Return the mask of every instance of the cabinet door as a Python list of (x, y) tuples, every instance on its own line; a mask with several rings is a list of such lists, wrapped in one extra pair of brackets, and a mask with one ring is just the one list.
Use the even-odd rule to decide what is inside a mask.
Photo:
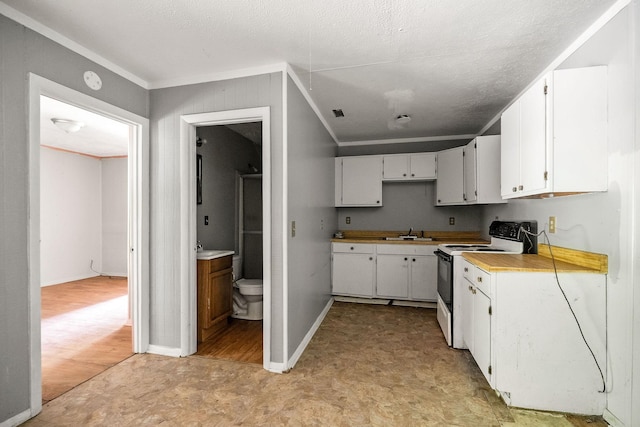
[(451, 149), (438, 152), (437, 159), (437, 186), (436, 190), (437, 196), (437, 205), (456, 204), (464, 204), (463, 191), (463, 146)]
[(373, 297), (375, 266), (373, 254), (360, 254), (334, 253), (332, 263), (332, 278), (333, 294), (368, 297)]
[(233, 286), (232, 269), (227, 269), (222, 272), (212, 273), (209, 280), (209, 298), (208, 327), (222, 316), (230, 316), (232, 309), (232, 294)]
[(391, 156), (383, 156), (383, 179), (399, 179), (397, 180), (407, 179), (409, 174), (409, 165), (408, 156), (404, 155), (395, 155)]
[(473, 320), (474, 312), (474, 296), (473, 292), (475, 288), (471, 284), (468, 280), (464, 279), (463, 282), (463, 286), (461, 298), (462, 298), (462, 313), (460, 313), (462, 317), (462, 328), (463, 340), (467, 347), (473, 354), (474, 350), (474, 333), (473, 326), (474, 318)]
[(464, 188), (463, 197), (467, 203), (476, 201), (477, 197), (477, 182), (476, 180), (477, 176), (476, 153), (476, 140), (474, 139), (464, 148), (463, 163)]
[(422, 153), (420, 154), (413, 154), (409, 156), (410, 166), (409, 168), (410, 172), (410, 178), (415, 179), (436, 179), (436, 153)]
[(411, 275), (410, 280), (411, 300), (437, 301), (437, 257), (434, 255), (428, 255), (426, 256), (410, 256)]
[(546, 164), (547, 146), (547, 113), (546, 79), (543, 78), (532, 86), (520, 99), (520, 180), (518, 187), (518, 192), (532, 193), (545, 189), (547, 182), (545, 175), (547, 168)]
[(490, 313), (491, 307), (491, 299), (477, 289), (473, 296), (474, 303), (473, 312), (473, 348), (470, 347), (473, 357), (489, 383), (491, 384), (491, 374), (489, 373), (491, 362), (491, 317)]
[(517, 101), (504, 111), (501, 117), (501, 144), (500, 148), (501, 158), (501, 194), (503, 198), (511, 197), (517, 193), (520, 182), (520, 100)]
[(377, 255), (376, 268), (376, 295), (381, 297), (398, 298), (406, 299), (408, 296), (409, 270), (409, 256), (405, 255), (383, 255)]
[(361, 157), (346, 157), (342, 158), (342, 205), (349, 206), (382, 206), (382, 158), (378, 156), (363, 156)]

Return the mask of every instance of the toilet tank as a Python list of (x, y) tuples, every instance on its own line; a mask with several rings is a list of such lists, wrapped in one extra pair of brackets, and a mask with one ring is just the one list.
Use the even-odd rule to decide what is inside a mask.
[(232, 260), (233, 272), (234, 280), (237, 280), (242, 278), (242, 257), (239, 255), (233, 255)]

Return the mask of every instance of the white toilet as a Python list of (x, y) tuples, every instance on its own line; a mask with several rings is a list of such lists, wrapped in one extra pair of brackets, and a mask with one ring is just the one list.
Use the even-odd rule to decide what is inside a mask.
[(234, 283), (233, 312), (232, 317), (247, 320), (263, 320), (263, 279), (248, 279), (242, 278), (242, 257), (239, 255), (233, 255), (233, 265)]

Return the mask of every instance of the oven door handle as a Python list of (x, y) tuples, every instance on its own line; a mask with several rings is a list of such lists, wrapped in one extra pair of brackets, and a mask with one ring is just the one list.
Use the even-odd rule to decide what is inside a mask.
[(452, 260), (452, 256), (439, 249), (438, 249), (434, 251), (434, 254), (444, 261), (449, 262)]

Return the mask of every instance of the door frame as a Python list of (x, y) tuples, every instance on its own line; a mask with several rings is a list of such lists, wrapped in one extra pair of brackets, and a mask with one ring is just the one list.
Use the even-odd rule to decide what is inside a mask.
[(270, 106), (252, 108), (181, 115), (180, 120), (180, 180), (181, 208), (180, 217), (186, 219), (180, 224), (181, 281), (183, 285), (181, 291), (181, 355), (185, 356), (197, 352), (197, 245), (196, 164), (196, 127), (222, 125), (262, 121), (263, 229), (263, 368), (271, 371), (271, 306), (272, 294), (271, 243), (272, 230), (271, 223), (271, 169)]
[(101, 115), (126, 124), (130, 126), (130, 132), (128, 152), (128, 264), (129, 298), (132, 320), (132, 330), (133, 352), (142, 353), (147, 351), (149, 344), (149, 120), (143, 117), (59, 84), (30, 72), (29, 76), (28, 115), (29, 172), (28, 245), (30, 344), (30, 406), (32, 415), (38, 414), (42, 407), (41, 325), (41, 303), (40, 290), (41, 286), (40, 261), (40, 97), (43, 95)]

